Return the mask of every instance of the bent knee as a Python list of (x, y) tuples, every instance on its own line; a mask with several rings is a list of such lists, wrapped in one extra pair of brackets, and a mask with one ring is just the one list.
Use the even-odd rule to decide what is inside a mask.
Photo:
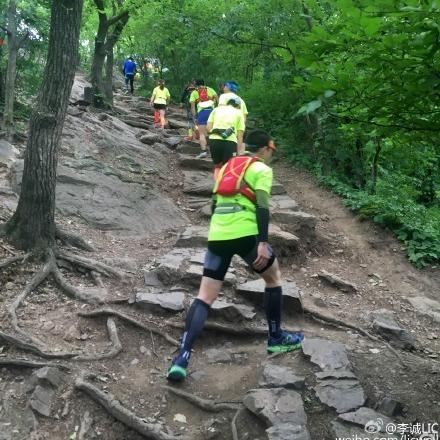
[(261, 275), (264, 280), (269, 287), (281, 286), (281, 272), (278, 265), (276, 261), (275, 260), (274, 264), (263, 273)]

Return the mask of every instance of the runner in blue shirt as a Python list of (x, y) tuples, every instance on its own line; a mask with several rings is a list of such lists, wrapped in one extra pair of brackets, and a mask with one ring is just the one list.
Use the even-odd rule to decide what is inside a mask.
[(124, 61), (123, 69), (123, 73), (125, 77), (125, 84), (127, 92), (128, 92), (128, 84), (130, 84), (130, 90), (132, 95), (134, 92), (134, 78), (137, 70), (137, 66), (132, 57), (128, 57), (128, 59)]

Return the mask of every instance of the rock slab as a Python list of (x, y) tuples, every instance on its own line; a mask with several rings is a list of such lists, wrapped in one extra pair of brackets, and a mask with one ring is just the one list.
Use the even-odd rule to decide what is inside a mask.
[(303, 353), (311, 358), (311, 362), (319, 366), (323, 370), (344, 370), (349, 369), (350, 365), (344, 345), (339, 343), (317, 338), (306, 338), (302, 344)]
[[(283, 291), (284, 313), (292, 314), (301, 312), (303, 308), (302, 305), (302, 295), (300, 290), (294, 282), (285, 282), (282, 287)], [(262, 279), (257, 279), (259, 280), (250, 281), (237, 286), (237, 293), (254, 303), (261, 306), (263, 304), (265, 284)]]
[(278, 387), (290, 389), (300, 390), (304, 389), (305, 381), (304, 377), (297, 376), (292, 368), (282, 366), (274, 364), (268, 364), (264, 367), (262, 379), (259, 384), (261, 387), (270, 388), (274, 388)]
[(373, 319), (373, 328), (375, 332), (387, 339), (391, 344), (399, 348), (410, 350), (414, 349), (416, 346), (416, 340), (408, 331), (400, 326), (395, 319), (393, 312), (386, 309), (380, 309), (372, 312), (369, 317)]
[(344, 292), (349, 293), (355, 293), (359, 291), (356, 285), (335, 275), (324, 270), (322, 270), (318, 273), (318, 277), (333, 286)]
[(51, 413), (51, 406), (55, 395), (55, 391), (51, 386), (47, 386), (37, 385), (29, 401), (30, 405), (34, 411), (44, 416), (49, 417)]
[(345, 422), (349, 423), (365, 428), (367, 424), (375, 421), (380, 418), (383, 422), (380, 427), (380, 432), (385, 432), (385, 429), (388, 424), (392, 424), (393, 420), (383, 414), (379, 413), (372, 409), (367, 407), (362, 407), (357, 410), (352, 412), (341, 414), (337, 417)]
[(185, 293), (176, 291), (175, 292), (161, 293), (152, 293), (139, 291), (136, 295), (136, 304), (141, 307), (148, 309), (157, 309), (157, 308), (175, 312), (182, 311), (184, 308)]
[(303, 402), (300, 394), (295, 391), (282, 388), (271, 388), (269, 389), (254, 389), (249, 391), (245, 396), (243, 402), (247, 409), (253, 413), (263, 421), (268, 428), (286, 423), (302, 426), (306, 426), (307, 422), (307, 417), (303, 406)]
[(325, 380), (318, 382), (314, 389), (320, 401), (325, 404), (335, 409), (339, 413), (343, 413), (354, 410), (362, 406), (365, 402), (365, 395), (362, 387), (357, 380), (340, 379), (342, 380)]
[(216, 300), (212, 306), (210, 312), (210, 316), (222, 318), (228, 321), (234, 322), (238, 320), (251, 320), (255, 317), (256, 313), (254, 311), (253, 307), (242, 304), (236, 304), (228, 302), (224, 300)]
[(296, 425), (292, 423), (284, 423), (272, 427), (266, 430), (268, 436), (268, 440), (311, 440), (310, 434), (304, 426), (300, 425)]
[(440, 323), (440, 302), (424, 297), (408, 297), (407, 299), (411, 304), (417, 312), (430, 317), (436, 322)]

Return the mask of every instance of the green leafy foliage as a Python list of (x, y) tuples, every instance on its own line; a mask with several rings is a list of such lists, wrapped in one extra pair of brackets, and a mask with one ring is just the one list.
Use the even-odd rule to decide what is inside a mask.
[[(250, 1), (222, 0), (214, 2), (203, 0), (110, 0), (103, 2), (109, 15), (122, 6), (130, 11), (130, 19), (115, 50), (115, 71), (129, 54), (134, 56), (143, 73), (136, 89), (148, 97), (158, 76), (165, 78), (175, 102), (179, 100), (183, 86), (192, 78), (204, 78), (207, 84), (215, 88), (225, 80), (236, 80), (240, 85), (239, 93), (246, 101), (250, 114), (249, 126), (263, 126), (273, 134), (287, 158), (311, 170), (322, 183), (330, 187), (345, 199), (348, 206), (359, 214), (393, 230), (406, 247), (409, 259), (418, 265), (435, 264), (440, 260), (440, 4), (437, 0), (259, 0)], [(47, 3), (22, 0), (21, 13), (42, 37), (31, 42), (19, 58), (19, 88), (30, 96), (40, 80), (47, 39)], [(85, 0), (84, 19), (81, 38), (81, 58), (83, 69), (89, 71), (98, 22), (98, 14), (94, 0)], [(157, 67), (153, 74), (144, 68), (146, 62)]]

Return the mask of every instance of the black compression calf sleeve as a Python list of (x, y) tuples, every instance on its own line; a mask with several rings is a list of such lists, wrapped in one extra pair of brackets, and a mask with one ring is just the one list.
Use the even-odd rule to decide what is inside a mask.
[(207, 303), (197, 298), (193, 302), (187, 314), (185, 330), (182, 339), (181, 349), (181, 353), (186, 352), (190, 353), (193, 345), (199, 336), (203, 329), (210, 307)]
[(276, 338), (281, 335), (281, 330), (280, 328), (281, 324), (282, 302), (282, 290), (281, 285), (277, 287), (266, 287), (264, 297), (264, 304), (266, 315), (267, 320), (269, 328), (269, 335)]

